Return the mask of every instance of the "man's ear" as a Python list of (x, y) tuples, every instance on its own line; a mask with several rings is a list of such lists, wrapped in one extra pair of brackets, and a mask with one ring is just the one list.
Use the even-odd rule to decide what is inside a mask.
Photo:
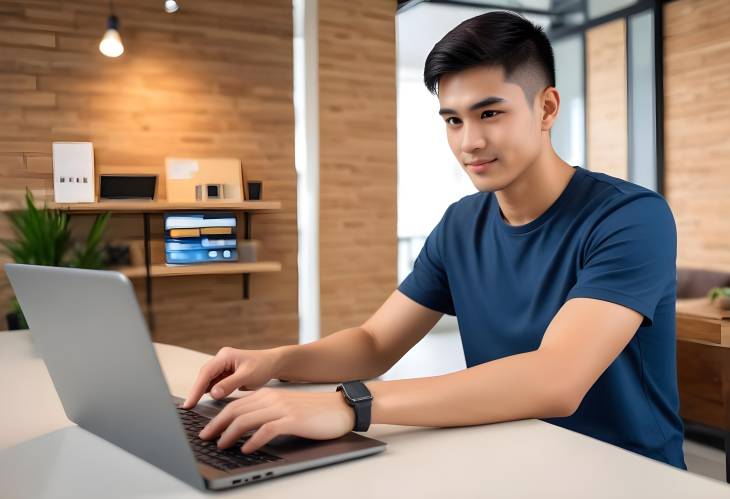
[(541, 124), (542, 130), (550, 131), (554, 122), (557, 118), (560, 105), (560, 96), (558, 90), (554, 87), (546, 87), (538, 96), (541, 114)]

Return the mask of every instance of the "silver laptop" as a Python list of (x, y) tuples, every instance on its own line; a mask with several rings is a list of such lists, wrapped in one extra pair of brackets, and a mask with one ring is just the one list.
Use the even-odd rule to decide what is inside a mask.
[(246, 455), (240, 452), (241, 443), (223, 451), (217, 449), (214, 441), (203, 441), (196, 437), (199, 429), (223, 407), (222, 403), (202, 403), (189, 412), (179, 407), (184, 400), (170, 394), (130, 281), (119, 272), (7, 264), (5, 270), (28, 322), (35, 346), (44, 360), (68, 418), (87, 430), (147, 461), (181, 480), (201, 489), (222, 489), (377, 453), (385, 449), (387, 444), (352, 432), (338, 439), (320, 441), (291, 436), (278, 437), (255, 453)]

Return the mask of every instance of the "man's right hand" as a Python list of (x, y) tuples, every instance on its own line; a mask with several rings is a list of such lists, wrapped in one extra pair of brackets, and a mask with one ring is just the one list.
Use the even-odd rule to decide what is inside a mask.
[(224, 347), (200, 369), (198, 376), (189, 394), (182, 407), (188, 409), (194, 407), (205, 393), (210, 392), (211, 396), (216, 399), (224, 398), (237, 389), (248, 390), (254, 390), (264, 385), (275, 376), (276, 354), (271, 350), (244, 350), (228, 347)]

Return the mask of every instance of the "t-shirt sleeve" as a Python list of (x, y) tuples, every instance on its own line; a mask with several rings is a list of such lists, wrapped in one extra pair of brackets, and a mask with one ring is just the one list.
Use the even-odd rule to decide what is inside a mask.
[(443, 241), (445, 229), (451, 207), (445, 213), (441, 220), (428, 236), (414, 264), (413, 270), (399, 285), (398, 290), (416, 302), (428, 308), (450, 315), (455, 315), (455, 312), (443, 258)]
[(654, 313), (659, 302), (673, 285), (676, 290), (676, 226), (671, 210), (663, 198), (657, 195), (636, 198), (607, 214), (596, 226), (587, 239), (582, 268), (578, 274), (576, 283), (565, 300), (580, 297), (593, 298), (613, 302), (635, 310), (645, 316), (641, 326), (650, 326), (653, 322)]

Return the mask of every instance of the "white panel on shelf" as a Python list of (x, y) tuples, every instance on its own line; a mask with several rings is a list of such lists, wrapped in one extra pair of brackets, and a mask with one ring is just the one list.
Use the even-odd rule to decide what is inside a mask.
[(92, 142), (53, 142), (53, 166), (54, 200), (58, 203), (95, 202), (94, 162), (93, 147)]

